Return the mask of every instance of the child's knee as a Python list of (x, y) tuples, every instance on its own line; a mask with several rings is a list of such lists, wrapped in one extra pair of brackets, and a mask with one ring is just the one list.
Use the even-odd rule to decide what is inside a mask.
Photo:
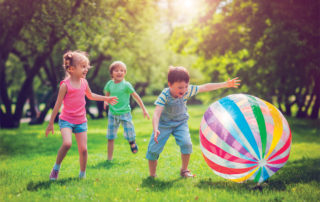
[(146, 158), (149, 160), (153, 160), (151, 161), (158, 160), (159, 156), (159, 154), (157, 153), (148, 151), (146, 155)]
[(67, 150), (69, 150), (71, 148), (72, 144), (72, 142), (63, 142), (62, 147)]
[(191, 154), (193, 150), (192, 148), (192, 144), (193, 143), (190, 142), (186, 143), (180, 146), (181, 153), (184, 154)]
[(108, 143), (113, 144), (114, 143), (114, 139), (108, 139)]
[(87, 156), (88, 152), (87, 153), (87, 149), (83, 150), (80, 152), (80, 155), (85, 156), (83, 157)]
[(84, 156), (87, 155), (88, 151), (87, 153), (87, 147), (81, 147), (79, 151), (80, 154)]

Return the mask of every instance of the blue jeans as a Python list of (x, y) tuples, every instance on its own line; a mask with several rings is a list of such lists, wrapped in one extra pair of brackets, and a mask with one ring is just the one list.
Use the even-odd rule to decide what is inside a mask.
[(160, 132), (160, 134), (158, 137), (158, 145), (154, 140), (154, 133), (153, 133), (149, 142), (148, 149), (146, 157), (149, 160), (157, 160), (171, 134), (175, 137), (176, 143), (180, 146), (180, 150), (182, 154), (191, 154), (192, 152), (192, 144), (188, 126), (187, 121), (186, 119), (185, 121), (177, 122), (171, 121), (173, 122), (159, 122), (159, 126), (158, 128)]

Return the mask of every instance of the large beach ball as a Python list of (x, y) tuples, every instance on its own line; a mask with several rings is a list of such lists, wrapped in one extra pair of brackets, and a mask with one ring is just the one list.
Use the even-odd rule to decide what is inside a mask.
[(291, 132), (288, 124), (285, 118), (278, 109), (271, 104), (263, 100), (253, 96), (244, 94), (232, 94), (217, 101), (210, 105), (203, 117), (200, 128), (200, 144), (203, 156), (206, 162), (215, 174), (227, 179), (237, 182), (242, 182), (248, 180), (252, 180), (259, 183), (263, 182), (284, 166), (289, 157), (291, 145)]

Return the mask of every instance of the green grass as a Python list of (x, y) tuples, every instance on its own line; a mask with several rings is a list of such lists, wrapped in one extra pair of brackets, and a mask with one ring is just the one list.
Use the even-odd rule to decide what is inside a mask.
[[(72, 201), (86, 201), (90, 200), (99, 201), (181, 201), (267, 201), (319, 201), (320, 194), (320, 121), (301, 120), (292, 118), (288, 118), (293, 137), (292, 147), (289, 160), (285, 166), (269, 179), (262, 191), (250, 189), (255, 185), (250, 182), (240, 184), (229, 181), (215, 175), (206, 164), (201, 154), (198, 136), (198, 130), (202, 116), (208, 106), (189, 106), (190, 119), (189, 124), (192, 137), (194, 151), (191, 157), (189, 167), (197, 176), (192, 179), (181, 179), (179, 173), (181, 162), (179, 148), (175, 143), (174, 138), (170, 138), (163, 152), (160, 157), (157, 172), (158, 177), (154, 180), (148, 178), (148, 163), (145, 156), (152, 128), (151, 120), (144, 119), (140, 109), (134, 110), (133, 115), (139, 148), (139, 152), (135, 155), (131, 153), (129, 145), (124, 139), (120, 128), (115, 144), (114, 160), (111, 164), (106, 162), (107, 141), (105, 137), (107, 119), (97, 120), (89, 120), (88, 141), (88, 152), (87, 179), (78, 181), (79, 165), (79, 157), (76, 142), (73, 137), (73, 145), (62, 164), (59, 180), (51, 183), (48, 178), (56, 157), (57, 151), (61, 144), (61, 137), (58, 126), (55, 124), (55, 134), (45, 138), (44, 132), (47, 125), (31, 126), (23, 123), (19, 129), (0, 131), (0, 201), (53, 201), (57, 200)], [(150, 107), (148, 111), (152, 114), (154, 108)]]

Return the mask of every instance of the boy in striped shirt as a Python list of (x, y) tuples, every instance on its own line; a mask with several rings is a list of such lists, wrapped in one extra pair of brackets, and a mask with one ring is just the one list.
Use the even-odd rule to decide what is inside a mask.
[(195, 177), (188, 169), (189, 159), (192, 152), (192, 144), (187, 121), (189, 117), (186, 104), (188, 99), (198, 93), (212, 91), (221, 88), (227, 88), (232, 87), (237, 88), (240, 84), (238, 78), (235, 78), (222, 83), (209, 83), (199, 86), (193, 85), (189, 85), (189, 72), (183, 67), (170, 67), (168, 74), (168, 84), (169, 88), (165, 88), (161, 93), (155, 102), (156, 107), (154, 113), (152, 122), (153, 126), (153, 132), (150, 139), (146, 156), (149, 161), (149, 173), (151, 177), (156, 177), (156, 170), (158, 158), (171, 134), (175, 137), (176, 142), (180, 147), (182, 163), (180, 173), (181, 177)]

